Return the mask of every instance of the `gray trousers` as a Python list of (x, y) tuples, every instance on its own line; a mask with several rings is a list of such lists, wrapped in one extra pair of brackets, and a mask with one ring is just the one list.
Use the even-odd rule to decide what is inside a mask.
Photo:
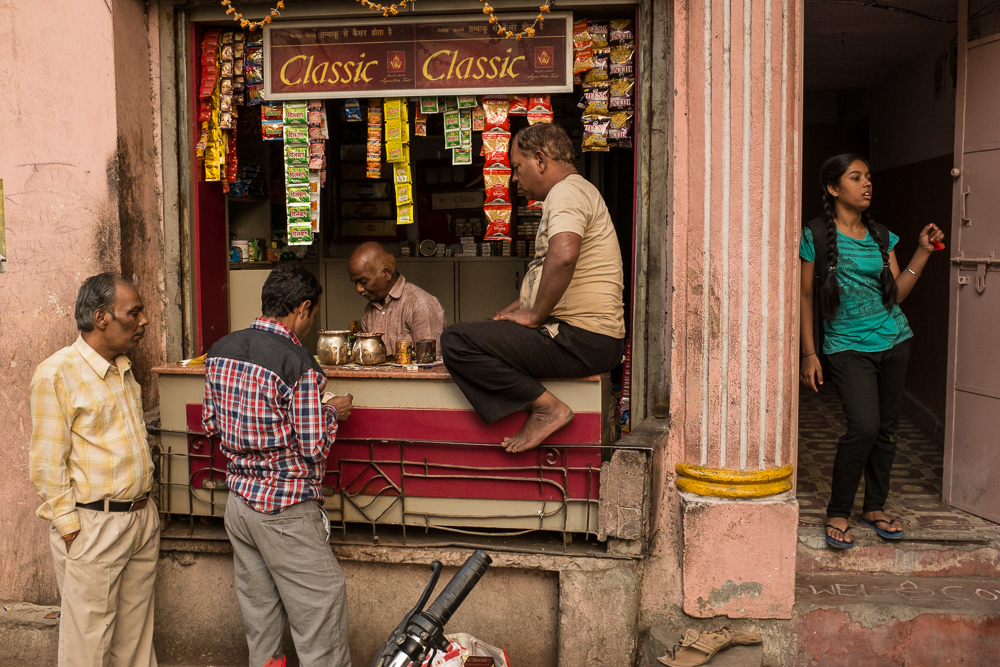
[(262, 514), (252, 509), (234, 492), (230, 492), (225, 515), (225, 526), (233, 547), (236, 592), (243, 615), (249, 650), (249, 667), (262, 667), (270, 658), (284, 655), (282, 640), (285, 619), (289, 621), (297, 655), (302, 667), (351, 667), (351, 660), (348, 642), (348, 613), (345, 578), (329, 544), (329, 521), (326, 513), (318, 502), (310, 500), (290, 506), (278, 514)]

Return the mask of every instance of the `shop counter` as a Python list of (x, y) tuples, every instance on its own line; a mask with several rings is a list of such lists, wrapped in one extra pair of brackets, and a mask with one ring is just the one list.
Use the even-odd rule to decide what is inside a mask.
[[(443, 365), (412, 372), (399, 367), (324, 367), (330, 393), (353, 396), (354, 408), (349, 419), (339, 423), (337, 440), (331, 451), (324, 481), (325, 506), (336, 526), (351, 523), (385, 524), (459, 531), (515, 534), (535, 530), (596, 534), (602, 456), (614, 439), (608, 374), (576, 379), (542, 380), (545, 387), (574, 409), (575, 419), (534, 450), (511, 455), (498, 446), (502, 439), (519, 431), (528, 414), (520, 411), (489, 426), (476, 414)], [(226, 460), (216, 438), (207, 438), (201, 426), (204, 367), (184, 367), (174, 364), (157, 367), (161, 406), (162, 485), (161, 500), (165, 513), (197, 516), (223, 516), (227, 494), (225, 479)]]

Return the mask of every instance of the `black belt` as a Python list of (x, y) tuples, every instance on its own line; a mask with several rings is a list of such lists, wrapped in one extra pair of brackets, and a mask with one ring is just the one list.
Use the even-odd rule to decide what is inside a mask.
[[(148, 496), (143, 497), (132, 501), (121, 502), (100, 500), (89, 503), (78, 503), (75, 505), (79, 508), (103, 512), (128, 512), (140, 510), (145, 507), (148, 501)], [(107, 507), (104, 506), (107, 501)]]

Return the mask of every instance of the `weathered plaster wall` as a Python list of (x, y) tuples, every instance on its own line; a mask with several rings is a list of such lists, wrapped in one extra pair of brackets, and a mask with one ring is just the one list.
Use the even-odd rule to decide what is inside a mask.
[[(35, 366), (58, 349), (72, 343), (77, 334), (72, 314), (76, 291), (84, 278), (104, 270), (120, 270), (124, 235), (127, 247), (135, 247), (132, 238), (153, 238), (158, 217), (150, 148), (149, 52), (141, 1), (82, 0), (74, 3), (29, 2), (4, 5), (0, 33), (0, 176), (4, 181), (8, 274), (0, 274), (0, 451), (6, 465), (0, 467), (0, 505), (6, 509), (0, 537), (0, 598), (52, 604), (57, 597), (47, 539), (48, 525), (33, 515), (39, 501), (28, 479), (28, 446), (30, 434), (28, 387)], [(129, 261), (144, 286), (151, 281), (146, 272), (156, 273), (155, 260)], [(126, 161), (120, 158), (119, 116), (129, 115), (125, 127)], [(130, 222), (123, 228), (118, 216), (122, 200), (130, 207)], [(155, 315), (156, 295), (144, 287), (142, 292)], [(134, 59), (133, 68), (115, 68), (116, 59)], [(143, 345), (157, 348), (155, 328)], [(131, 33), (125, 42), (118, 38), (122, 30)], [(123, 164), (130, 175), (123, 182)]]

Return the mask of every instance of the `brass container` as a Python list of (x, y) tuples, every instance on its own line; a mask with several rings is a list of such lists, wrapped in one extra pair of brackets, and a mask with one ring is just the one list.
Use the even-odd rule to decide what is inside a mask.
[(413, 345), (411, 341), (400, 340), (396, 342), (395, 351), (395, 360), (397, 363), (406, 365), (414, 363)]
[(356, 341), (353, 348), (353, 356), (354, 362), (362, 365), (371, 366), (382, 364), (386, 361), (387, 355), (386, 347), (382, 339), (383, 334), (377, 333), (358, 333)]
[(322, 365), (342, 365), (350, 363), (352, 359), (352, 350), (349, 338), (350, 332), (346, 330), (333, 330), (329, 331), (320, 331), (317, 346), (317, 355)]
[(434, 362), (436, 358), (436, 339), (421, 339), (416, 342), (415, 347), (415, 361), (419, 364), (429, 364)]

